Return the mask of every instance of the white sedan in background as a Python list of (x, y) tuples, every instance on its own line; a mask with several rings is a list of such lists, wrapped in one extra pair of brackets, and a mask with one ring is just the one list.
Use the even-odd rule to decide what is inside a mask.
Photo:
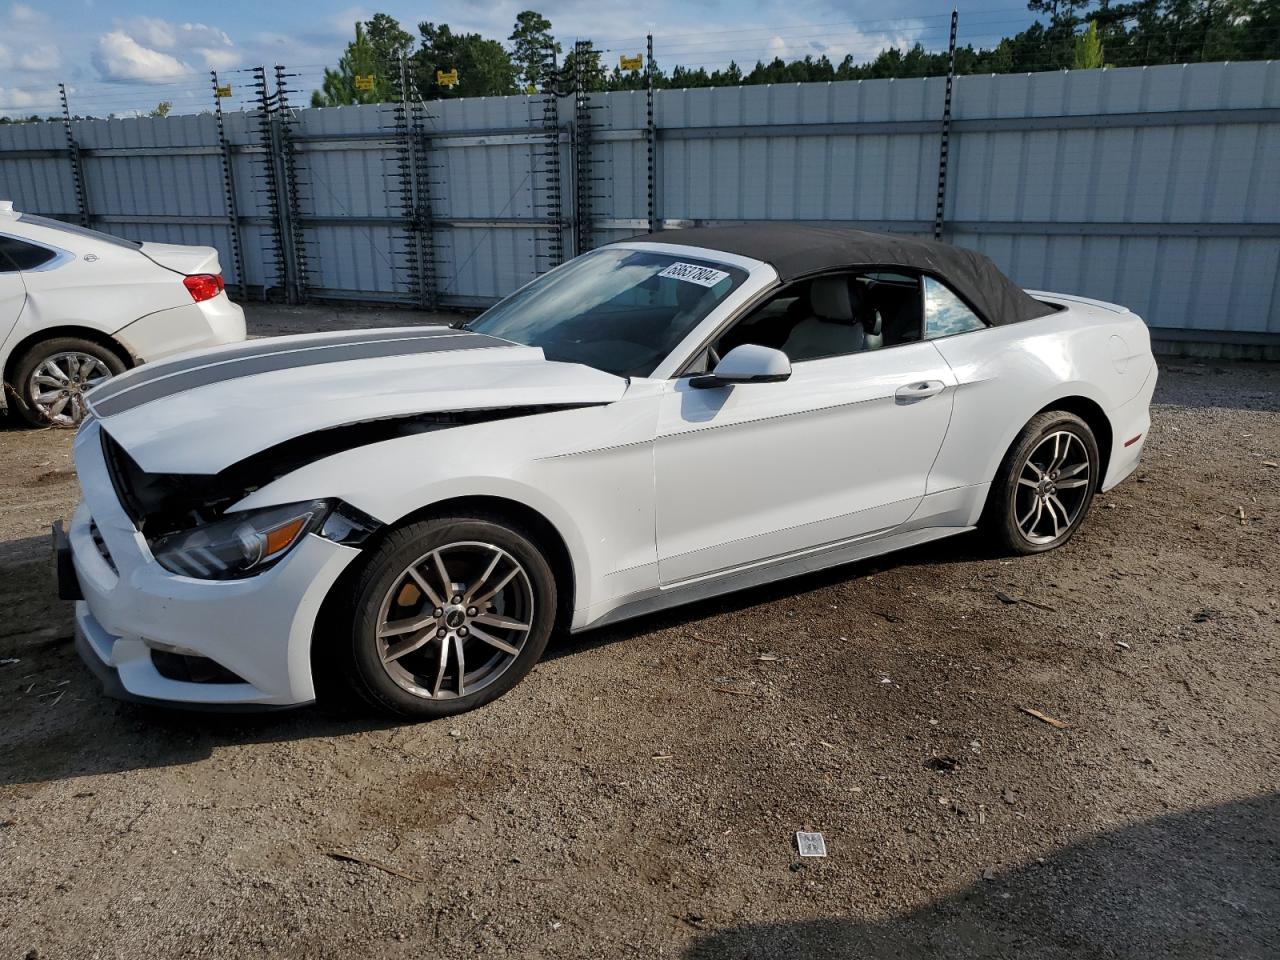
[(538, 660), (554, 627), (577, 630), (984, 527), (1004, 551), (1032, 554), (1064, 545), (1084, 520), (1095, 492), (1113, 487), (1135, 469), (1145, 440), (1156, 371), (1144, 322), (1124, 308), (1073, 296), (1022, 291), (979, 254), (929, 241), (796, 225), (668, 231), (600, 248), (541, 277), (462, 328), (402, 328), (260, 340), (148, 365), (95, 390), (74, 453), (84, 498), (66, 531), (54, 527), (61, 595), (76, 603), (77, 649), (114, 695), (204, 708), (296, 706), (338, 687), (393, 715), (424, 719), (474, 708), (508, 691)]
[(0, 411), (10, 404), (31, 425), (75, 426), (85, 415), (84, 392), (131, 367), (181, 351), (236, 342), (245, 339), (244, 313), (225, 293), (217, 251), (212, 248), (133, 241), (14, 210), (11, 201), (0, 201), (0, 368), (5, 389), (0, 392)]

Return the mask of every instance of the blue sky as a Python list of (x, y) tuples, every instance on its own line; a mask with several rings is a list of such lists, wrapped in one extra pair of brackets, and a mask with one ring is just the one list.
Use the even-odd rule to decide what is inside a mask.
[[(237, 100), (248, 90), (235, 70), (253, 65), (283, 63), (300, 74), (294, 83), (305, 91), (317, 84), (323, 65), (334, 63), (351, 36), (354, 22), (380, 10), (394, 15), (412, 33), (420, 20), (431, 20), (505, 40), (517, 12), (532, 5), (550, 18), (561, 41), (583, 37), (613, 52), (639, 52), (646, 32), (653, 31), (659, 63), (717, 67), (734, 58), (748, 64), (760, 58), (826, 54), (836, 61), (847, 53), (866, 59), (885, 46), (921, 41), (929, 48), (945, 47), (950, 2), (931, 0), (759, 0), (654, 0), (642, 5), (630, 0), (458, 0), (452, 3), (351, 3), (346, 0), (313, 0), (309, 2), (233, 0), (202, 4), (131, 0), (0, 0), (0, 114), (56, 113), (58, 81), (67, 84), (73, 112), (99, 114), (146, 110), (161, 100), (171, 100), (178, 112), (207, 105), (209, 69), (217, 69), (236, 85)], [(988, 42), (1019, 29), (1033, 19), (1019, 0), (979, 0), (961, 5), (961, 41)]]

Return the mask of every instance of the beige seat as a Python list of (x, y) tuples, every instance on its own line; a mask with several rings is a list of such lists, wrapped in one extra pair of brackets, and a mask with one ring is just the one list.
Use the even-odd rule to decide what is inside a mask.
[(810, 314), (795, 325), (781, 347), (792, 362), (796, 362), (857, 352), (866, 348), (866, 332), (862, 324), (855, 319), (861, 303), (860, 289), (853, 287), (847, 276), (820, 277), (811, 283), (809, 294)]

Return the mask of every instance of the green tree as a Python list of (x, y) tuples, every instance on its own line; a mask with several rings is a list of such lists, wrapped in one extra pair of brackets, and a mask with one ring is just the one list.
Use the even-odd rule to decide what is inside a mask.
[(415, 41), (412, 35), (404, 30), (395, 18), (383, 13), (377, 13), (365, 23), (365, 32), (368, 44), (376, 61), (388, 67), (398, 64), (400, 58), (412, 55)]
[[(380, 64), (368, 37), (365, 26), (358, 22), (355, 25), (355, 40), (349, 44), (335, 69), (325, 68), (321, 89), (312, 92), (311, 107), (325, 107), (382, 102), (390, 98), (391, 91), (385, 67), (380, 71)], [(357, 89), (355, 81), (356, 76), (374, 76), (373, 88), (366, 90)]]
[(1076, 36), (1072, 69), (1095, 69), (1103, 67), (1103, 49), (1096, 21), (1090, 21), (1085, 32)]
[(561, 47), (552, 36), (552, 22), (537, 11), (527, 10), (517, 15), (513, 31), (507, 40), (512, 44), (511, 57), (518, 71), (518, 78), (522, 88), (540, 88), (552, 57), (561, 53)]
[(167, 117), (171, 111), (172, 105), (171, 101), (161, 101), (149, 112), (149, 116), (153, 118), (160, 118)]
[[(419, 94), (424, 99), (440, 99), (466, 97), (510, 95), (517, 92), (517, 68), (510, 56), (498, 41), (485, 38), (478, 34), (453, 34), (448, 25), (423, 22), (418, 25), (422, 44), (413, 57), (414, 76)], [(447, 72), (457, 69), (459, 83), (451, 88), (437, 83), (437, 71)]]
[(565, 58), (561, 73), (567, 85), (575, 84), (575, 74), (581, 73), (583, 89), (588, 92), (596, 92), (608, 89), (608, 76), (606, 68), (601, 64), (601, 52), (589, 46), (575, 47)]

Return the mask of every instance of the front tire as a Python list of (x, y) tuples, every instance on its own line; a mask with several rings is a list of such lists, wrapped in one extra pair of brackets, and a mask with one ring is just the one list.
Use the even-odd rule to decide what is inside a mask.
[(126, 364), (115, 352), (98, 343), (78, 337), (56, 337), (33, 345), (19, 359), (15, 366), (12, 387), (17, 412), (31, 426), (77, 427), (87, 411), (83, 398), (85, 393), (126, 369)]
[(1048, 411), (1035, 416), (1020, 433), (1003, 460), (993, 484), (984, 522), (992, 538), (1006, 551), (1022, 554), (1040, 553), (1061, 546), (1073, 536), (1087, 514), (1100, 479), (1101, 460), (1093, 431), (1083, 419), (1067, 411)]
[(344, 617), (339, 620), (332, 651), (352, 693), (380, 712), (406, 719), (429, 719), (468, 711), (496, 699), (520, 682), (541, 657), (555, 622), (557, 591), (553, 573), (532, 535), (502, 518), (470, 514), (442, 516), (417, 522), (392, 532), (375, 550), (352, 585)]

